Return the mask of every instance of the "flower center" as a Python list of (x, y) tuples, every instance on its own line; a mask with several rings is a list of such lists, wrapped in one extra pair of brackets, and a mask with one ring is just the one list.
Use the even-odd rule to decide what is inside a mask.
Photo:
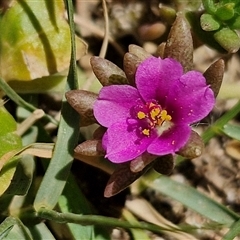
[(135, 110), (136, 110), (136, 118), (139, 120), (140, 124), (140, 128), (139, 128), (142, 134), (146, 136), (150, 136), (152, 130), (156, 128), (158, 135), (160, 135), (165, 131), (170, 128), (171, 124), (170, 122), (173, 118), (168, 114), (166, 110), (162, 109), (161, 105), (160, 105), (155, 101), (150, 101), (152, 102), (148, 102), (144, 105), (138, 105)]

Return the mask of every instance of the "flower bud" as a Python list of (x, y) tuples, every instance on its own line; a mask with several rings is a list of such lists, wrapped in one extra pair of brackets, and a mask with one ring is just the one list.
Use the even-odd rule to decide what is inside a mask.
[(207, 83), (210, 85), (212, 90), (213, 90), (215, 98), (218, 94), (222, 83), (224, 72), (225, 64), (223, 59), (220, 59), (218, 60), (212, 64), (210, 66), (203, 74), (206, 79)]
[(138, 157), (131, 161), (130, 162), (130, 170), (133, 172), (139, 172), (143, 170), (146, 166), (155, 160), (157, 156), (153, 155), (154, 154), (150, 154), (146, 152), (142, 154)]
[(184, 147), (183, 147), (176, 153), (186, 158), (191, 159), (198, 157), (202, 154), (204, 148), (204, 144), (202, 139), (197, 132), (196, 132), (192, 130), (191, 133), (191, 134), (187, 142)]
[(174, 23), (170, 31), (167, 42), (166, 43), (164, 54), (164, 58), (173, 58), (181, 63), (184, 69), (184, 72), (186, 72), (193, 69), (193, 43), (190, 28), (188, 24), (184, 18), (182, 14), (178, 14)]
[(111, 176), (107, 184), (104, 192), (104, 196), (106, 197), (110, 197), (120, 192), (126, 188), (132, 183), (136, 180), (153, 166), (153, 162), (143, 169), (142, 171), (138, 172), (132, 172), (130, 169), (130, 162), (125, 162), (127, 163), (118, 164), (116, 169)]
[(78, 160), (80, 156), (86, 156), (93, 157), (104, 156), (105, 154), (105, 152), (103, 148), (102, 149), (102, 144), (101, 140), (96, 140), (96, 139), (94, 140), (88, 140), (78, 145), (74, 150), (75, 155)]
[(140, 64), (142, 60), (135, 55), (131, 53), (127, 52), (124, 56), (123, 66), (124, 68), (125, 73), (130, 84), (130, 85), (135, 86), (135, 76), (136, 70), (139, 64)]
[(129, 53), (136, 55), (141, 61), (142, 61), (148, 58), (149, 57), (153, 56), (152, 55), (146, 51), (141, 47), (133, 44), (132, 44), (130, 45), (129, 46)]
[(71, 90), (66, 93), (66, 98), (69, 103), (80, 115), (81, 116), (80, 121), (81, 126), (86, 126), (97, 122), (93, 114), (93, 105), (96, 100), (98, 96), (97, 94), (88, 91), (82, 90)]
[(125, 74), (122, 69), (121, 69), (113, 63), (110, 61), (99, 57), (93, 56), (90, 61), (93, 71), (96, 76), (103, 86), (105, 86), (113, 84), (128, 84), (128, 82)]

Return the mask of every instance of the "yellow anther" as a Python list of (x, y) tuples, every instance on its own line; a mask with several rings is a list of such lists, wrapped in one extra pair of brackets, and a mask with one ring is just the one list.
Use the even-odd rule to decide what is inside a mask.
[(167, 121), (171, 121), (172, 119), (173, 118), (169, 115), (167, 115), (166, 118)]
[(167, 115), (167, 111), (166, 110), (162, 110), (160, 116), (161, 114), (161, 118), (164, 119), (165, 119)]
[(173, 118), (169, 115), (168, 115), (166, 110), (162, 110), (160, 114), (162, 121), (169, 121)]
[(137, 118), (139, 119), (143, 119), (147, 116), (146, 115), (144, 112), (140, 111), (137, 113)]
[[(160, 135), (165, 131), (169, 129), (172, 125), (171, 121), (172, 119), (171, 115), (168, 115), (167, 111), (162, 109), (161, 105), (158, 104), (154, 102), (148, 102), (142, 108), (138, 107), (138, 109), (141, 111), (137, 111), (136, 115), (137, 119), (142, 120), (138, 123), (140, 124), (140, 128), (141, 134), (147, 137), (149, 137), (152, 133), (152, 131), (155, 131)], [(172, 142), (173, 145), (176, 142)], [(145, 126), (142, 128), (143, 124)]]
[(155, 119), (158, 115), (159, 117), (160, 112), (161, 112), (160, 108), (153, 108), (150, 112), (151, 119)]
[(142, 132), (144, 135), (149, 136), (150, 134), (150, 130), (148, 129), (143, 129)]

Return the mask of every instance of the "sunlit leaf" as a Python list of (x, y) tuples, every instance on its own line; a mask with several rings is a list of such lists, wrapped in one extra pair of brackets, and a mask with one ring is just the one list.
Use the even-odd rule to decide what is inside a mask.
[[(15, 132), (16, 130), (16, 123), (12, 116), (8, 113), (4, 107), (0, 107), (0, 143), (1, 141), (0, 150), (0, 180), (1, 184), (0, 185), (0, 195), (4, 193), (9, 186), (14, 175), (19, 158), (20, 157), (14, 157), (14, 152), (22, 146), (21, 139)], [(2, 157), (5, 156), (5, 158)]]
[(9, 82), (9, 84), (16, 92), (21, 93), (47, 93), (62, 92), (66, 83), (66, 76), (57, 74), (53, 74), (55, 75), (45, 76), (47, 77), (38, 78), (33, 81), (26, 81), (14, 80)]
[[(1, 63), (0, 68), (1, 75), (6, 81), (13, 80), (30, 80), (56, 73), (68, 68), (70, 60), (71, 46), (69, 27), (65, 18), (64, 17), (64, 1), (56, 1), (40, 0), (36, 1), (26, 0), (13, 0), (10, 7), (0, 18), (1, 33), (0, 38), (0, 59)], [(77, 37), (77, 56), (78, 58), (86, 52), (86, 45)]]
[(32, 240), (32, 238), (28, 232), (26, 227), (23, 224), (18, 218), (10, 217), (8, 217), (1, 223), (0, 228), (0, 239), (10, 240), (11, 239), (19, 239)]
[(0, 238), (1, 240), (5, 238), (11, 230), (13, 227), (15, 223), (15, 219), (10, 217), (7, 217), (0, 225)]

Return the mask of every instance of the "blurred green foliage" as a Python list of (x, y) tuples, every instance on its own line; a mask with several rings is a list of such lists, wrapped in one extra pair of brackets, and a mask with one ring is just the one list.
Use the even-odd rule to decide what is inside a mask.
[(205, 31), (209, 32), (213, 32), (213, 37), (219, 44), (221, 46), (228, 52), (233, 53), (237, 51), (240, 47), (240, 39), (236, 30), (240, 30), (240, 2), (237, 0), (221, 0), (217, 2), (213, 0), (203, 0), (203, 4), (205, 11), (200, 17), (200, 22), (201, 28)]

